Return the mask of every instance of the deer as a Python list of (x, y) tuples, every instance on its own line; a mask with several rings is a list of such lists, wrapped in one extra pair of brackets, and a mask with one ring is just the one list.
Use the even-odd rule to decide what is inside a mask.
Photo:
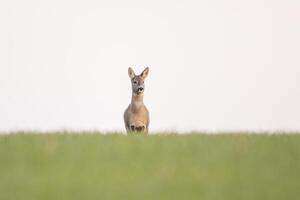
[(124, 121), (127, 133), (132, 133), (134, 132), (139, 133), (143, 133), (148, 134), (148, 129), (150, 121), (149, 112), (145, 105), (143, 101), (145, 88), (144, 82), (149, 72), (149, 67), (145, 68), (141, 74), (140, 75), (136, 75), (132, 68), (130, 66), (128, 69), (128, 74), (131, 80), (132, 92), (131, 102), (127, 108), (124, 113)]

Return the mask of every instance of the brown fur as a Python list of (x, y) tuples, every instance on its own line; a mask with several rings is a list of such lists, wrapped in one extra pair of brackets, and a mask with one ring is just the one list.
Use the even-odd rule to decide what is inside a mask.
[(125, 111), (124, 114), (124, 119), (125, 125), (127, 132), (143, 132), (148, 133), (148, 129), (149, 125), (150, 122), (148, 109), (146, 107), (143, 102), (144, 95), (142, 91), (142, 93), (136, 93), (135, 91), (135, 87), (137, 87), (133, 84), (135, 81), (136, 85), (142, 85), (144, 88), (144, 79), (146, 78), (149, 69), (147, 68), (143, 71), (141, 75), (136, 76), (131, 68), (129, 68), (129, 75), (131, 79), (132, 85), (132, 94), (131, 103)]

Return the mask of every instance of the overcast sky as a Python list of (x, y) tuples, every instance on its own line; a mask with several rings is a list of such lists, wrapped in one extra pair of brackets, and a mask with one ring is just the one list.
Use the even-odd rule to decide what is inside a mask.
[(27, 129), (46, 130), (68, 129), (77, 130), (98, 130), (107, 131), (114, 130), (125, 131), (123, 120), (123, 112), (130, 102), (131, 94), (130, 82), (127, 72), (129, 65), (139, 74), (147, 65), (151, 69), (146, 82), (145, 103), (150, 111), (151, 120), (150, 131), (169, 130), (204, 130), (208, 131), (251, 130), (300, 130), (300, 0), (207, 0), (201, 1), (195, 0), (165, 1), (159, 0), (145, 1), (137, 0), (115, 1), (87, 0), (83, 1), (65, 0), (40, 1), (29, 0), (0, 1), (0, 131)]

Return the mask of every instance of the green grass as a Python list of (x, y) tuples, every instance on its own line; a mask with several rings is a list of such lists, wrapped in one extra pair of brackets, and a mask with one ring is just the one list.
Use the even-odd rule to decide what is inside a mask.
[(216, 200), (287, 200), (300, 199), (300, 135), (295, 134), (285, 135), (251, 135), (247, 134), (225, 135), (205, 135), (201, 134), (181, 135), (159, 135), (147, 136), (131, 135), (69, 134), (46, 134), (42, 135), (30, 134), (0, 135), (0, 200), (48, 200), (52, 199), (73, 200), (113, 199), (148, 200), (162, 199), (179, 200), (207, 199)]

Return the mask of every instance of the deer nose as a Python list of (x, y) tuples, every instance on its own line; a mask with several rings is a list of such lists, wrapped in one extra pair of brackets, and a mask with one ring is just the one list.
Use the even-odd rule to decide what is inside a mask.
[(139, 87), (138, 90), (140, 92), (141, 92), (145, 89), (143, 87)]

